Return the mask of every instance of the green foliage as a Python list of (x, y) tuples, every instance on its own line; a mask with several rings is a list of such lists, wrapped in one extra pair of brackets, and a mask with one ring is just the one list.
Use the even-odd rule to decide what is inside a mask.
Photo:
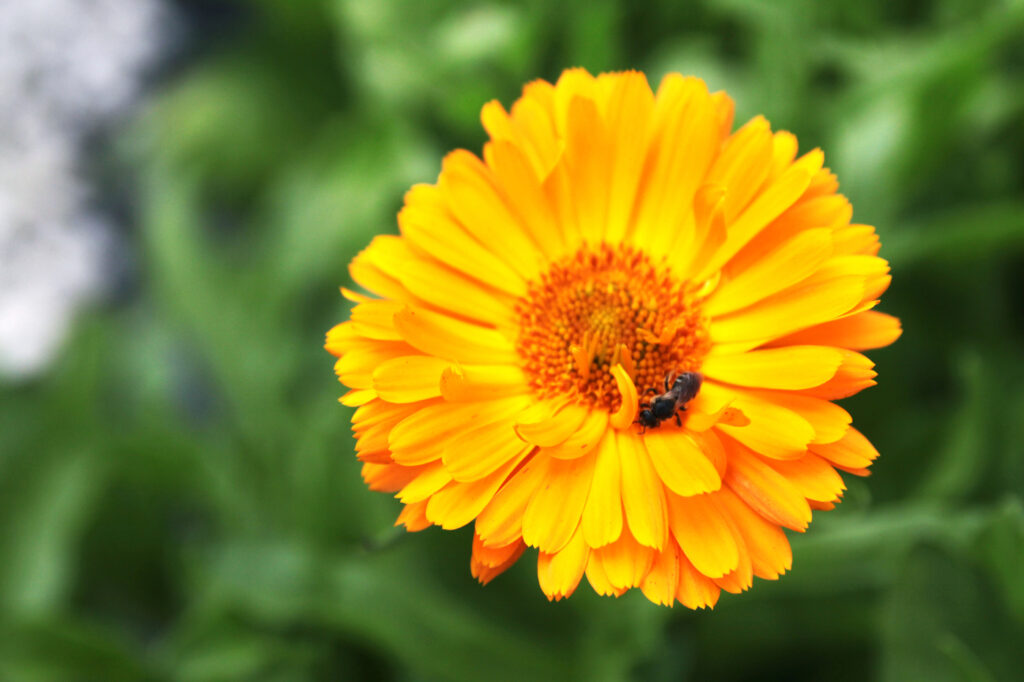
[[(1024, 264), (1024, 4), (1018, 1), (915, 0), (832, 3), (730, 0), (689, 3), (612, 0), (500, 3), (327, 0), (289, 3), (239, 2), (235, 24), (158, 86), (145, 112), (117, 139), (118, 160), (133, 172), (137, 231), (128, 236), (137, 273), (131, 297), (86, 314), (47, 377), (0, 392), (0, 680), (581, 679), (1014, 680), (1024, 631), (1024, 393), (1022, 271)], [(645, 69), (653, 82), (669, 69), (698, 74), (737, 98), (740, 119), (759, 112), (798, 135), (804, 149), (822, 145), (861, 221), (877, 224), (895, 279), (882, 308), (903, 318), (906, 334), (894, 347), (875, 352), (881, 384), (845, 405), (883, 454), (869, 480), (850, 480), (847, 501), (794, 540), (792, 574), (701, 614), (655, 607), (638, 595), (601, 600), (585, 586), (567, 602), (547, 604), (528, 558), (484, 590), (468, 574), (468, 532), (404, 534), (390, 528), (399, 505), (363, 486), (322, 334), (347, 312), (336, 288), (347, 283), (346, 264), (375, 234), (392, 231), (405, 188), (434, 179), (447, 149), (480, 147), (479, 107), (495, 97), (510, 105), (522, 83), (573, 66)]]

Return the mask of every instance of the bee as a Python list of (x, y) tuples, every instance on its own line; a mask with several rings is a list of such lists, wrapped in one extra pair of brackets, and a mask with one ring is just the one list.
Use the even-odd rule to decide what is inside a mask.
[[(674, 416), (677, 423), (681, 427), (680, 411), (685, 411), (687, 403), (695, 397), (699, 391), (704, 377), (700, 373), (686, 371), (677, 375), (670, 386), (671, 373), (666, 376), (664, 382), (665, 392), (656, 396), (649, 402), (641, 403), (638, 418), (635, 423), (641, 424), (644, 430), (660, 426), (661, 422)], [(650, 388), (646, 393), (657, 393), (656, 389)]]

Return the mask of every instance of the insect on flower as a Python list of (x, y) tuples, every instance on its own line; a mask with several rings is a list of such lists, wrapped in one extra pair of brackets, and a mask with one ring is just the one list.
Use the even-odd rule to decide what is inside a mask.
[[(685, 411), (687, 403), (697, 395), (703, 380), (702, 374), (696, 372), (683, 372), (670, 381), (671, 374), (666, 375), (664, 381), (665, 392), (655, 397), (649, 402), (641, 402), (638, 418), (634, 423), (642, 424), (644, 433), (647, 428), (655, 428), (660, 426), (661, 422), (674, 416), (678, 427), (683, 425), (679, 411)], [(657, 393), (657, 389), (649, 388), (646, 393)]]

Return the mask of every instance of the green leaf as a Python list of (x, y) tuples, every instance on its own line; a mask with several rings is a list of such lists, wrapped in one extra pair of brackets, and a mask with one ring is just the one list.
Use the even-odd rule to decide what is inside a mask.
[(937, 682), (967, 680), (1015, 679), (1019, 672), (1019, 643), (1024, 640), (1024, 627), (1012, 620), (988, 577), (962, 555), (931, 545), (921, 545), (910, 554), (888, 598), (883, 618), (881, 671), (883, 680), (932, 680)]

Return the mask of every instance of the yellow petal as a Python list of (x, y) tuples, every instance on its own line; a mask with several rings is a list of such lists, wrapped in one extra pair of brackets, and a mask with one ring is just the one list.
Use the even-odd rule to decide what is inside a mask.
[(411, 292), (424, 301), (443, 311), (449, 311), (460, 316), (494, 326), (506, 325), (511, 318), (514, 299), (508, 295), (479, 283), (435, 261), (423, 259), (417, 259), (404, 263), (396, 263), (393, 269), (395, 276)]
[(512, 343), (496, 330), (467, 322), (427, 310), (405, 306), (393, 313), (393, 327), (402, 339), (421, 352), (443, 358), (467, 363), (488, 364), (512, 364), (518, 362), (518, 356)]
[(456, 150), (444, 158), (439, 186), (446, 198), (450, 210), (467, 231), (493, 254), (501, 259), (527, 281), (536, 278), (541, 273), (542, 259), (541, 253), (511, 210), (495, 184), (490, 170), (473, 154), (464, 150)]
[(803, 231), (771, 251), (764, 253), (748, 268), (737, 272), (718, 286), (705, 305), (705, 313), (713, 317), (736, 311), (805, 279), (818, 269), (833, 253), (831, 230), (825, 228)]
[(847, 312), (861, 301), (865, 285), (863, 276), (850, 275), (839, 279), (813, 283), (805, 282), (766, 298), (747, 308), (713, 320), (710, 329), (712, 343), (750, 342), (752, 346), (837, 317)]
[(454, 435), (477, 426), (500, 420), (506, 420), (521, 411), (525, 403), (523, 397), (515, 397), (461, 404), (438, 402), (423, 405), (396, 424), (391, 430), (388, 437), (388, 445), (392, 452), (395, 461), (406, 465), (423, 464), (440, 457), (445, 443)]
[(721, 479), (713, 464), (685, 432), (672, 430), (647, 433), (643, 437), (643, 443), (660, 478), (671, 491), (682, 496), (696, 495), (719, 489), (721, 485)]
[(733, 426), (723, 423), (716, 424), (715, 430), (729, 435), (757, 452), (777, 459), (793, 459), (803, 455), (808, 445), (816, 437), (814, 427), (800, 415), (779, 405), (775, 401), (765, 399), (751, 390), (725, 388), (711, 381), (705, 381), (701, 391), (720, 392), (733, 396), (734, 404), (750, 422), (743, 426)]
[(723, 185), (727, 189), (726, 210), (726, 218), (729, 223), (733, 223), (735, 218), (761, 187), (770, 169), (770, 161), (772, 153), (772, 137), (769, 123), (761, 116), (756, 116), (740, 128), (724, 143), (721, 152), (708, 172), (706, 182)]
[(530, 423), (519, 422), (516, 426), (516, 433), (524, 440), (535, 445), (550, 448), (560, 445), (573, 435), (588, 417), (591, 411), (589, 407), (576, 404), (568, 404), (563, 406), (547, 418)]
[(373, 388), (381, 398), (389, 402), (404, 403), (426, 400), (441, 395), (441, 374), (450, 365), (448, 361), (428, 356), (416, 355), (394, 358), (381, 363), (373, 372)]
[(667, 255), (678, 236), (664, 226), (684, 223), (695, 192), (700, 185), (719, 145), (716, 117), (705, 84), (699, 79), (670, 74), (660, 84), (655, 103), (653, 128), (645, 170), (646, 183), (638, 196), (631, 243), (655, 255)]
[(638, 435), (634, 433), (616, 432), (616, 443), (620, 452), (622, 495), (624, 511), (631, 533), (639, 544), (659, 550), (664, 547), (667, 536), (667, 514), (664, 487)]
[(546, 484), (536, 491), (523, 516), (522, 534), (524, 542), (545, 552), (554, 553), (562, 549), (572, 536), (580, 522), (594, 475), (595, 456), (589, 456), (572, 460), (550, 460)]
[(703, 364), (701, 370), (706, 376), (723, 382), (744, 386), (775, 389), (798, 390), (821, 385), (833, 377), (843, 360), (842, 354), (834, 348), (822, 346), (789, 346), (775, 349), (753, 351), (737, 355), (708, 357)]
[(560, 459), (572, 459), (583, 456), (590, 452), (597, 446), (607, 429), (609, 417), (607, 411), (591, 409), (588, 413), (586, 418), (572, 435), (559, 445), (551, 448), (545, 448), (544, 452), (552, 457)]
[(610, 416), (609, 423), (614, 429), (620, 430), (630, 428), (635, 420), (638, 407), (638, 396), (635, 384), (621, 364), (617, 364), (610, 369), (621, 396), (621, 402), (619, 408)]
[(595, 454), (595, 468), (590, 492), (583, 512), (582, 523), (584, 538), (588, 546), (595, 548), (611, 543), (619, 537), (622, 531), (622, 507), (620, 454), (612, 432), (607, 432), (601, 442)]
[(415, 349), (404, 343), (388, 342), (379, 342), (372, 346), (366, 347), (357, 347), (347, 351), (335, 363), (334, 370), (341, 382), (350, 388), (369, 389), (373, 387), (373, 373), (379, 366), (385, 362), (405, 356), (415, 355)]
[(474, 481), (483, 478), (510, 461), (519, 461), (534, 448), (531, 444), (525, 443), (515, 436), (513, 419), (505, 419), (468, 428), (447, 441), (443, 451), (444, 465), (456, 481)]
[(654, 105), (653, 93), (643, 73), (632, 71), (611, 77), (606, 116), (608, 133), (613, 145), (612, 151), (611, 176), (609, 180), (607, 222), (603, 238), (610, 243), (620, 243), (632, 224), (632, 216), (647, 150), (650, 121)]
[(401, 336), (395, 328), (393, 321), (394, 314), (403, 308), (404, 304), (398, 301), (378, 300), (370, 300), (355, 306), (352, 310), (351, 318), (354, 331), (364, 337), (381, 340), (401, 340)]
[(458, 402), (481, 401), (512, 395), (525, 394), (528, 390), (527, 381), (522, 369), (515, 365), (453, 365), (449, 363), (440, 376), (440, 393), (447, 401)]
[(496, 141), (485, 146), (485, 160), (508, 196), (516, 197), (513, 208), (521, 217), (522, 224), (547, 257), (552, 260), (567, 253), (561, 230), (555, 221), (554, 211), (545, 193), (541, 182), (524, 151), (508, 141)]
[(810, 442), (815, 444), (835, 442), (844, 436), (852, 421), (850, 414), (843, 408), (829, 401), (791, 392), (771, 391), (747, 391), (749, 395), (783, 408), (797, 415), (811, 425), (815, 434)]
[(476, 530), (486, 543), (501, 546), (506, 545), (521, 538), (522, 530), (522, 518), (527, 506), (535, 493), (546, 480), (550, 462), (549, 458), (534, 456), (527, 461), (498, 491), (476, 519)]
[(466, 232), (449, 214), (407, 205), (399, 212), (398, 221), (402, 234), (415, 248), (473, 279), (514, 296), (523, 296), (526, 292), (525, 280), (499, 257), (484, 247)]
[(487, 477), (468, 483), (452, 482), (429, 499), (426, 510), (426, 516), (433, 523), (447, 530), (459, 528), (473, 521), (492, 499), (499, 488), (519, 462), (512, 460)]

